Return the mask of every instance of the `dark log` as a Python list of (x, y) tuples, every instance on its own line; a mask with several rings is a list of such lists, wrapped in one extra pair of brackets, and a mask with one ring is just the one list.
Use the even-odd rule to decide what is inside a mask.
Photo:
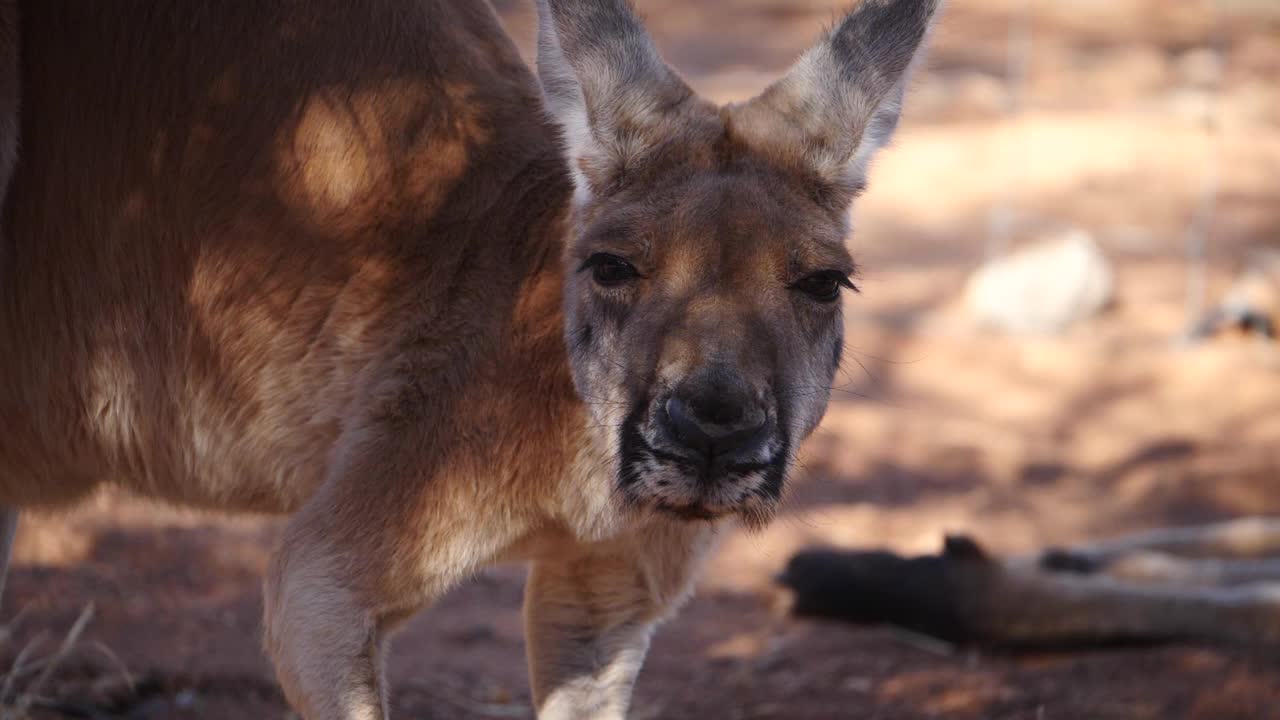
[(798, 615), (868, 623), (888, 623), (957, 643), (1014, 648), (1047, 648), (1192, 640), (1240, 643), (1280, 643), (1280, 585), (1263, 583), (1226, 587), (1152, 585), (1118, 579), (1104, 573), (1064, 572), (1046, 568), (1043, 563), (992, 559), (972, 538), (951, 537), (940, 555), (904, 558), (887, 552), (850, 552), (822, 549), (808, 550), (794, 556), (778, 580), (794, 593), (793, 612)]

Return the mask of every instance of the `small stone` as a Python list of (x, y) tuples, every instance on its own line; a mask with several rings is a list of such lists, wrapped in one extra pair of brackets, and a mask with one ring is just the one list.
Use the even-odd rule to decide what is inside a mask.
[(1220, 53), (1209, 48), (1196, 48), (1184, 52), (1177, 60), (1175, 64), (1176, 70), (1181, 81), (1187, 85), (1199, 88), (1209, 88), (1217, 86), (1222, 80), (1224, 69), (1224, 62)]
[(1005, 256), (988, 262), (971, 276), (967, 289), (967, 301), (972, 312), (983, 325), (1014, 334), (1054, 334), (1077, 322), (1096, 315), (1111, 302), (1114, 291), (1114, 276), (1110, 265), (1090, 234), (1081, 230), (1071, 230), (1060, 235), (1032, 243)]

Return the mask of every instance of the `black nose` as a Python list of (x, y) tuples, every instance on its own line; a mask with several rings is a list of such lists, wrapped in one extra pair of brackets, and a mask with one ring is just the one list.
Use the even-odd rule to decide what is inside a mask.
[(661, 418), (670, 437), (688, 450), (710, 460), (733, 460), (744, 457), (759, 448), (766, 436), (767, 413), (745, 382), (733, 371), (720, 370), (704, 372), (681, 383), (667, 401)]

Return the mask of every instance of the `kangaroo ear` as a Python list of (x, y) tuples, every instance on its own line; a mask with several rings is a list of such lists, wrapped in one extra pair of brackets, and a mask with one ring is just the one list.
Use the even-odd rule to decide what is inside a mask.
[(626, 0), (538, 0), (539, 30), (537, 66), (547, 108), (562, 129), (566, 150), (580, 199), (606, 190), (647, 157), (668, 136), (663, 128), (673, 121), (676, 110), (694, 95), (687, 85), (665, 64)]
[(800, 164), (849, 200), (865, 185), (867, 168), (874, 153), (887, 143), (897, 124), (909, 71), (943, 0), (864, 0), (817, 45), (808, 51), (785, 76), (757, 98), (730, 109), (736, 132), (754, 146), (769, 149), (782, 161)]

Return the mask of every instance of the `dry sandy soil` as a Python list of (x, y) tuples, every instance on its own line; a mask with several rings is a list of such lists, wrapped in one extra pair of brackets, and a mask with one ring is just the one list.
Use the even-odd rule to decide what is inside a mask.
[[(1280, 10), (1265, 0), (1107, 0), (1030, 4), (1030, 51), (1018, 116), (1005, 117), (1006, 44), (1020, 0), (953, 0), (897, 141), (876, 166), (851, 242), (864, 267), (863, 295), (848, 303), (849, 357), (827, 420), (810, 444), (784, 517), (765, 533), (728, 538), (689, 609), (659, 633), (637, 692), (635, 718), (939, 718), (1007, 720), (1139, 718), (1280, 718), (1280, 651), (1183, 646), (1012, 656), (949, 647), (884, 628), (853, 628), (795, 621), (778, 612), (770, 578), (796, 549), (813, 544), (932, 552), (946, 531), (969, 531), (997, 551), (1016, 552), (1162, 525), (1280, 511), (1280, 359), (1275, 348), (1226, 338), (1190, 348), (1175, 343), (1185, 324), (1187, 268), (1182, 249), (1207, 170), (1217, 167), (1218, 191), (1210, 229), (1209, 294), (1220, 293), (1248, 249), (1280, 243)], [(70, 514), (27, 518), (20, 535), (3, 616), (11, 622), (0, 662), (7, 662), (38, 633), (49, 634), (37, 655), (46, 654), (87, 603), (96, 603), (96, 617), (42, 694), (58, 702), (39, 717), (284, 718), (287, 713), (258, 647), (261, 573), (277, 522), (198, 516), (106, 495)], [(396, 718), (529, 717), (519, 616), (522, 571), (502, 567), (459, 589), (399, 636), (392, 658)], [(1092, 231), (1116, 265), (1119, 297), (1111, 311), (1058, 337), (1009, 339), (978, 330), (961, 302), (965, 276), (984, 258), (992, 207), (1011, 203), (1013, 243), (1065, 226)], [(706, 94), (728, 101), (760, 90), (834, 17), (830, 0), (641, 0), (663, 52)], [(528, 0), (504, 0), (499, 7), (526, 51), (532, 42)]]

